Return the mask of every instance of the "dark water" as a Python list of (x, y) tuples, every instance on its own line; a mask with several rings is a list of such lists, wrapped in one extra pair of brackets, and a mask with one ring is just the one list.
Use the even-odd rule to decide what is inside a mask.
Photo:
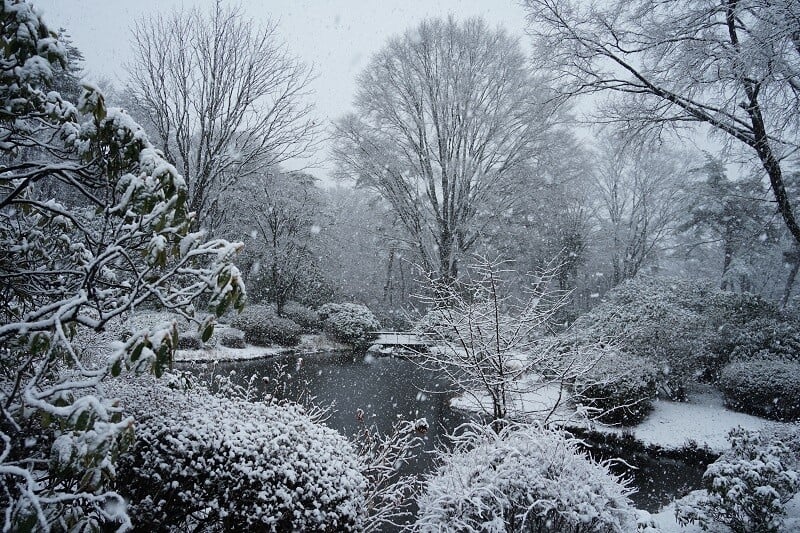
[[(429, 428), (417, 458), (402, 470), (408, 473), (423, 474), (431, 471), (435, 464), (433, 451), (446, 440), (446, 435), (469, 419), (468, 414), (449, 408), (448, 382), (418, 367), (412, 360), (392, 357), (375, 357), (339, 352), (311, 355), (288, 355), (275, 358), (212, 365), (214, 373), (227, 375), (235, 370), (234, 381), (244, 384), (250, 375), (282, 376), (265, 383), (260, 379), (254, 382), (259, 394), (270, 392), (294, 400), (311, 394), (317, 406), (330, 406), (327, 425), (349, 437), (363, 429), (356, 417), (358, 410), (363, 410), (365, 425), (374, 425), (382, 432), (389, 431), (394, 421), (399, 417), (411, 420), (423, 417), (429, 422)], [(638, 508), (654, 512), (671, 501), (699, 487), (705, 465), (676, 458), (654, 457), (643, 451), (617, 446), (595, 446), (589, 452), (597, 458), (620, 457), (633, 468), (618, 463), (615, 472), (631, 477), (638, 492), (631, 498)], [(194, 373), (210, 375), (212, 364), (185, 366)]]
[(632, 479), (632, 485), (637, 491), (631, 498), (637, 508), (655, 512), (676, 499), (684, 496), (693, 490), (701, 488), (703, 474), (710, 459), (706, 461), (696, 459), (688, 460), (671, 455), (667, 456), (654, 452), (643, 450), (635, 450), (624, 446), (593, 443), (589, 440), (591, 447), (587, 451), (595, 460), (622, 459), (611, 464), (611, 470), (616, 474)]
[[(429, 426), (417, 455), (402, 471), (417, 474), (429, 473), (434, 467), (434, 451), (451, 430), (469, 420), (468, 414), (449, 408), (450, 395), (446, 382), (407, 359), (391, 357), (375, 357), (343, 352), (332, 352), (312, 355), (285, 355), (277, 358), (215, 364), (213, 371), (224, 376), (235, 370), (235, 381), (243, 385), (252, 374), (281, 377), (277, 392), (275, 379), (265, 384), (260, 378), (254, 383), (259, 393), (268, 392), (291, 400), (306, 399), (310, 393), (315, 405), (329, 408), (328, 426), (349, 437), (368, 427), (374, 426), (383, 433), (390, 431), (393, 423), (401, 417), (407, 420), (425, 418)], [(196, 374), (209, 376), (212, 364), (184, 366)], [(359, 410), (363, 411), (363, 425), (358, 421), (356, 415)]]

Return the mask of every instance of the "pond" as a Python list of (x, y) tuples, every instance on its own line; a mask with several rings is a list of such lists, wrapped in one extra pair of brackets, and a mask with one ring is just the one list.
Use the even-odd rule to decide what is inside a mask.
[[(430, 472), (434, 466), (434, 451), (455, 428), (471, 418), (468, 414), (451, 408), (449, 402), (452, 393), (448, 392), (448, 383), (438, 376), (422, 369), (410, 359), (391, 357), (375, 357), (343, 352), (331, 352), (311, 355), (286, 355), (277, 358), (215, 364), (216, 374), (228, 374), (235, 370), (235, 380), (243, 384), (250, 375), (282, 376), (280, 395), (290, 399), (311, 395), (318, 406), (329, 407), (328, 425), (347, 436), (356, 434), (361, 428), (356, 413), (363, 410), (365, 425), (374, 425), (382, 432), (388, 431), (394, 421), (401, 417), (410, 420), (425, 417), (429, 424), (429, 430), (424, 436), (423, 452), (403, 470), (418, 474)], [(638, 491), (632, 498), (638, 508), (654, 512), (674, 499), (700, 487), (705, 465), (675, 457), (656, 456), (632, 447), (599, 445), (590, 452), (598, 458), (621, 457), (631, 468), (619, 463), (615, 472), (629, 475)], [(275, 392), (276, 379), (268, 382), (257, 380), (255, 384), (260, 393)], [(194, 365), (184, 367), (198, 374), (209, 373), (211, 365)]]
[[(407, 420), (425, 418), (430, 427), (423, 437), (422, 451), (403, 471), (419, 474), (430, 472), (434, 465), (434, 451), (448, 433), (470, 419), (468, 414), (450, 408), (447, 382), (437, 376), (425, 371), (412, 361), (404, 358), (367, 356), (348, 352), (330, 352), (310, 355), (287, 355), (269, 359), (216, 363), (214, 373), (227, 374), (235, 370), (235, 381), (243, 385), (251, 375), (281, 376), (285, 390), (279, 390), (276, 395), (295, 400), (311, 395), (315, 405), (329, 409), (326, 425), (349, 437), (359, 432), (364, 426), (375, 426), (381, 433), (390, 431), (393, 423), (401, 417)], [(259, 392), (276, 393), (276, 384), (272, 381), (266, 383), (259, 379), (255, 383)], [(210, 364), (182, 365), (197, 374), (211, 374)], [(357, 415), (359, 410), (363, 411), (363, 425), (358, 422)]]

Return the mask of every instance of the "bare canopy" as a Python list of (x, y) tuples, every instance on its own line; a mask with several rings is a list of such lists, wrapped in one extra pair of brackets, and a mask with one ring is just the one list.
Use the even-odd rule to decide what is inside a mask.
[(515, 172), (522, 172), (547, 128), (539, 102), (540, 88), (526, 68), (526, 59), (517, 41), (501, 30), (491, 30), (482, 19), (471, 19), (461, 23), (451, 20), (430, 20), (392, 40), (371, 61), (358, 79), (360, 88), (355, 101), (356, 112), (338, 122), (338, 140), (335, 150), (341, 176), (357, 180), (357, 185), (374, 190), (387, 200), (409, 235), (410, 245), (418, 254), (424, 268), (446, 280), (458, 277), (458, 258), (471, 249), (479, 235), (478, 216), (491, 197), (500, 194), (501, 184)]
[(585, 2), (569, 0), (526, 0), (533, 32), (542, 48), (539, 57), (546, 58), (568, 95), (606, 91), (624, 95), (623, 100), (613, 102), (606, 117), (638, 130), (704, 123), (756, 156), (769, 178), (778, 210), (795, 241), (800, 243), (800, 230), (792, 202), (784, 184), (786, 162), (797, 155), (800, 120), (800, 2), (792, 0), (634, 0), (623, 2)]
[(203, 225), (212, 228), (218, 225), (221, 212), (218, 199), (236, 180), (272, 168), (292, 158), (305, 155), (314, 143), (315, 126), (310, 116), (311, 107), (303, 102), (311, 74), (309, 69), (289, 55), (277, 37), (274, 22), (260, 28), (243, 16), (239, 8), (227, 8), (217, 1), (208, 14), (197, 9), (172, 11), (168, 16), (152, 15), (138, 21), (133, 31), (134, 59), (129, 66), (133, 96), (136, 106), (164, 148), (166, 156), (177, 165), (189, 184), (188, 204)]

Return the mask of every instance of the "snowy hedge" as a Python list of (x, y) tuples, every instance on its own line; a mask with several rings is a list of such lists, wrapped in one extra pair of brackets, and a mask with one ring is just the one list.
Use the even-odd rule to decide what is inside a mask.
[(779, 326), (782, 320), (774, 305), (753, 294), (722, 291), (704, 282), (680, 279), (639, 276), (621, 284), (608, 293), (601, 304), (576, 321), (570, 333), (579, 343), (616, 342), (624, 353), (645, 357), (661, 373), (660, 384), (667, 396), (673, 399), (682, 399), (684, 386), (693, 380), (713, 382), (734, 354), (751, 353), (766, 350), (784, 354), (797, 351), (797, 328)]
[(718, 384), (725, 397), (726, 405), (733, 409), (756, 415), (779, 420), (800, 420), (800, 364), (778, 360), (735, 361), (723, 369)]
[(456, 311), (449, 309), (431, 309), (414, 324), (413, 330), (418, 333), (427, 337), (434, 341), (442, 341), (451, 342), (457, 339), (460, 327), (461, 318), (456, 315)]
[(731, 332), (731, 341), (732, 345), (730, 355), (731, 360), (768, 359), (780, 359), (786, 361), (800, 362), (800, 324), (796, 321), (776, 318), (766, 319), (754, 320)]
[(228, 327), (226, 328), (217, 328), (214, 333), (217, 337), (219, 345), (226, 347), (237, 349), (242, 349), (246, 347), (246, 344), (244, 332), (235, 328)]
[(652, 409), (652, 402), (657, 394), (658, 374), (651, 364), (642, 358), (623, 354), (611, 349), (606, 349), (601, 354), (593, 356), (597, 361), (591, 369), (579, 376), (574, 385), (573, 401), (590, 408), (598, 421), (611, 424), (634, 425), (643, 420)]
[(198, 333), (189, 331), (179, 332), (178, 343), (178, 349), (185, 350), (195, 350), (203, 348), (203, 343), (201, 338)]
[(443, 531), (558, 531), (564, 533), (591, 532), (636, 532), (636, 515), (628, 497), (631, 492), (622, 480), (610, 473), (606, 465), (594, 462), (581, 452), (576, 441), (556, 432), (533, 426), (509, 425), (496, 435), (491, 429), (473, 426), (459, 438), (452, 452), (444, 456), (440, 467), (426, 478), (424, 492), (418, 497), (419, 511), (415, 529), (422, 532)]
[(310, 308), (294, 301), (290, 301), (285, 304), (283, 308), (283, 316), (293, 321), (299, 325), (303, 331), (308, 333), (319, 330), (323, 326), (318, 313)]
[(758, 434), (738, 428), (730, 432), (731, 449), (708, 467), (703, 477), (703, 482), (706, 490), (695, 492), (676, 503), (676, 519), (682, 525), (696, 523), (706, 530), (712, 529), (715, 524), (724, 524), (735, 532), (781, 532), (786, 503), (800, 490), (800, 475), (789, 466), (793, 463), (791, 450), (779, 440), (764, 438)]
[(273, 344), (288, 346), (293, 346), (299, 343), (300, 339), (301, 328), (293, 321), (287, 318), (278, 317), (275, 311), (271, 306), (259, 305), (251, 305), (244, 309), (232, 322), (232, 326), (243, 331), (247, 342), (260, 346), (267, 346)]
[(336, 432), (310, 419), (298, 405), (279, 406), (215, 396), (198, 387), (188, 391), (173, 390), (154, 380), (119, 385), (113, 392), (121, 397), (123, 407), (136, 418), (134, 445), (120, 457), (117, 473), (118, 491), (130, 501), (130, 514), (137, 529), (191, 529), (203, 524), (212, 524), (222, 531), (347, 531), (360, 529), (364, 518), (363, 492), (366, 480), (359, 470), (358, 460), (350, 444)]
[(611, 341), (617, 343), (621, 351), (630, 355), (644, 357), (660, 374), (659, 383), (668, 397), (683, 400), (685, 384), (705, 373), (705, 361), (709, 359), (710, 351), (709, 343), (713, 333), (707, 320), (702, 316), (699, 301), (706, 296), (711, 289), (703, 285), (682, 280), (640, 277), (625, 282), (607, 294), (604, 302), (576, 321), (571, 334), (577, 337), (578, 342), (587, 344)]
[(322, 306), (318, 309), (319, 316), (322, 318), (325, 331), (338, 341), (359, 346), (365, 345), (368, 341), (368, 333), (380, 329), (380, 324), (370, 310), (365, 306), (353, 303), (330, 303)]

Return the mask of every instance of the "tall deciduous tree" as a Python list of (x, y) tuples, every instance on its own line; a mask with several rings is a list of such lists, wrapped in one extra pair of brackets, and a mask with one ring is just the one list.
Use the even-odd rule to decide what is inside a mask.
[(599, 157), (599, 163), (594, 173), (594, 187), (598, 200), (597, 214), (607, 240), (608, 260), (611, 266), (611, 281), (614, 286), (627, 279), (633, 278), (647, 263), (655, 259), (659, 249), (672, 234), (678, 222), (678, 215), (682, 207), (681, 200), (684, 194), (681, 182), (690, 171), (685, 154), (678, 154), (667, 150), (634, 154), (630, 147), (618, 146)]
[(244, 16), (239, 8), (227, 8), (218, 0), (207, 14), (197, 9), (172, 11), (168, 16), (153, 15), (138, 21), (133, 32), (134, 59), (129, 66), (133, 98), (146, 126), (155, 133), (167, 156), (188, 179), (189, 193), (188, 204), (204, 226), (214, 229), (224, 214), (219, 197), (238, 180), (260, 174), (292, 158), (306, 156), (314, 143), (315, 125), (310, 115), (311, 107), (303, 102), (311, 75), (310, 70), (289, 54), (279, 40), (274, 22), (260, 27)]
[(502, 30), (492, 30), (479, 18), (459, 23), (452, 19), (426, 21), (402, 36), (390, 40), (359, 77), (360, 88), (355, 101), (356, 112), (338, 122), (338, 142), (335, 152), (341, 174), (356, 181), (357, 185), (377, 191), (388, 201), (412, 240), (424, 267), (446, 281), (458, 277), (458, 259), (472, 248), (479, 234), (476, 213), (513, 173), (522, 173), (549, 126), (540, 105), (543, 89), (527, 71), (526, 59), (517, 42)]
[(543, 53), (538, 55), (547, 59), (568, 95), (606, 91), (623, 95), (623, 102), (616, 101), (606, 109), (609, 117), (640, 130), (703, 123), (756, 156), (769, 178), (777, 208), (794, 239), (800, 243), (800, 232), (793, 200), (787, 193), (784, 181), (786, 160), (800, 148), (800, 4), (795, 0), (640, 0), (602, 3), (567, 0), (526, 0), (533, 34), (538, 37)]
[(305, 290), (311, 289), (319, 275), (319, 262), (315, 254), (315, 242), (321, 230), (323, 203), (320, 190), (316, 187), (314, 178), (306, 173), (273, 171), (256, 178), (255, 182), (242, 182), (224, 199), (232, 213), (229, 217), (229, 223), (224, 226), (224, 233), (244, 241), (245, 245), (242, 261), (248, 266), (246, 280), (249, 293), (254, 300), (265, 300), (275, 304), (278, 314), (282, 314), (284, 305), (291, 299), (301, 299)]

